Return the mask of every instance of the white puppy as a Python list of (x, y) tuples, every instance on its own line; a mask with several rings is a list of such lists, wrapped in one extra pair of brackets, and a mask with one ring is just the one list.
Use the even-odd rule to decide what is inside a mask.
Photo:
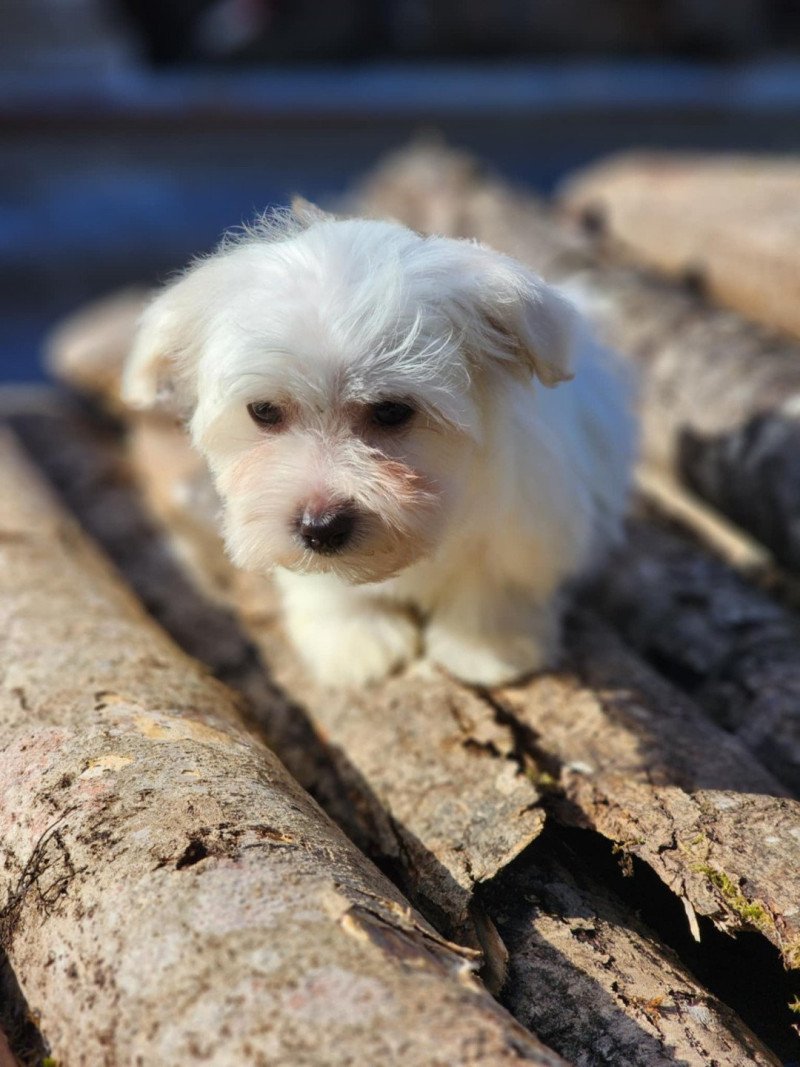
[(598, 562), (617, 534), (629, 484), (634, 435), (624, 383), (604, 352), (591, 340), (572, 304), (519, 263), (475, 242), (421, 236), (394, 222), (334, 219), (303, 204), (292, 213), (268, 218), (196, 264), (158, 296), (144, 313), (125, 374), (124, 393), (132, 406), (151, 407), (169, 395), (189, 414), (192, 439), (206, 458), (224, 505), (224, 536), (231, 559), (244, 570), (275, 572), (282, 590), (289, 633), (317, 677), (331, 684), (362, 684), (378, 680), (423, 653), (464, 681), (487, 686), (510, 682), (551, 663), (557, 651), (564, 584)]

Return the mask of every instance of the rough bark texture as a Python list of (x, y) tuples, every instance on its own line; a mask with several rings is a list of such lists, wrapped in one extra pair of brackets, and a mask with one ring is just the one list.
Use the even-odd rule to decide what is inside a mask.
[[(203, 592), (235, 606), (270, 680), (268, 693), (244, 686), (256, 699), (259, 722), (273, 748), (375, 858), (398, 874), (414, 901), (451, 936), (484, 949), (493, 958), (493, 939), (473, 901), (474, 886), (492, 877), (536, 837), (544, 822), (534, 768), (528, 775), (517, 758), (514, 730), (498, 722), (492, 705), (465, 690), (455, 702), (445, 677), (419, 665), (416, 683), (397, 677), (378, 689), (348, 695), (316, 688), (282, 636), (276, 594), (270, 583), (253, 575), (237, 574), (223, 558), (207, 490), (205, 468), (182, 431), (164, 419), (137, 419), (130, 431), (131, 455), (149, 504), (173, 533), (179, 554)], [(153, 589), (165, 574), (152, 547), (148, 569), (157, 568), (154, 576), (140, 574), (148, 598), (167, 626), (188, 637), (194, 652), (230, 677), (229, 663), (243, 656), (223, 634), (220, 649), (215, 649), (226, 619), (214, 621), (208, 642), (189, 619), (175, 617), (176, 609)], [(298, 728), (298, 721), (308, 724), (330, 767), (308, 761), (309, 733)], [(104, 512), (95, 516), (94, 531), (104, 539), (117, 535)], [(64, 433), (54, 427), (50, 436), (63, 443)]]
[(354, 203), (355, 209), (393, 216), (421, 230), (480, 239), (520, 259), (551, 280), (565, 284), (596, 322), (611, 344), (632, 359), (640, 370), (643, 445), (648, 460), (674, 468), (697, 492), (770, 547), (778, 559), (790, 567), (800, 567), (800, 427), (800, 347), (766, 334), (731, 313), (712, 310), (694, 294), (644, 276), (633, 269), (599, 262), (592, 241), (557, 224), (540, 203), (482, 175), (470, 158), (440, 149), (418, 149), (390, 159), (373, 176)]
[(625, 853), (641, 858), (686, 904), (690, 923), (694, 913), (707, 916), (721, 929), (755, 928), (778, 947), (788, 968), (800, 966), (800, 912), (796, 906), (800, 888), (800, 803), (782, 795), (782, 788), (735, 739), (710, 723), (693, 703), (643, 665), (596, 618), (576, 617), (568, 635), (570, 672), (539, 677), (526, 687), (495, 693), (495, 701), (527, 730), (527, 747), (549, 766), (561, 792), (553, 800), (554, 811), (565, 823), (597, 830)]
[(498, 721), (495, 709), (481, 696), (455, 685), (441, 673), (424, 662), (362, 694), (343, 694), (322, 690), (312, 682), (283, 635), (275, 600), (241, 575), (236, 603), (247, 628), (279, 687), (301, 706), (330, 747), (356, 807), (369, 816), (372, 848), (402, 871), (409, 891), (422, 908), (455, 935), (466, 926), (475, 886), (492, 878), (535, 838), (544, 824), (535, 764), (519, 756), (512, 726)]
[(800, 794), (800, 624), (796, 616), (683, 536), (650, 522), (631, 522), (625, 547), (603, 574), (598, 592), (598, 604), (628, 641), (692, 696), (725, 729), (733, 733), (795, 794)]
[[(713, 1051), (722, 1062), (774, 1062), (737, 1017), (702, 989), (664, 948), (648, 938), (629, 912), (584, 878), (581, 889), (569, 888), (569, 875), (547, 868), (543, 875), (534, 864), (530, 873), (491, 888), (490, 914), (508, 921), (501, 931), (511, 953), (507, 998), (521, 1019), (542, 1018), (562, 1054), (583, 1064), (628, 1062), (634, 1044), (644, 1052), (666, 1056), (670, 1047), (678, 1062), (701, 1062), (698, 1050)], [(459, 841), (445, 840), (437, 823), (418, 822), (419, 840), (397, 818), (398, 807), (413, 822), (413, 806), (400, 795), (403, 782), (427, 812), (435, 811), (417, 789), (422, 776), (430, 773), (443, 819), (452, 826), (454, 817), (446, 808), (466, 809), (483, 795), (469, 775), (463, 782), (447, 781), (444, 774), (453, 759), (436, 744), (441, 732), (435, 719), (479, 710), (478, 723), (473, 720), (466, 746), (479, 770), (495, 781), (504, 756), (494, 749), (498, 738), (514, 738), (514, 761), (541, 779), (537, 761), (525, 755), (525, 740), (511, 723), (499, 730), (493, 706), (440, 677), (407, 676), (393, 684), (404, 708), (417, 700), (429, 713), (427, 740), (395, 720), (396, 735), (390, 738), (375, 719), (367, 723), (357, 710), (353, 725), (346, 721), (346, 708), (327, 717), (324, 693), (312, 704), (313, 690), (297, 671), (293, 654), (283, 645), (264, 589), (245, 579), (237, 600), (290, 698), (303, 693), (307, 715), (315, 725), (326, 724), (323, 742), (341, 774), (326, 782), (317, 769), (310, 782), (329, 803), (332, 789), (345, 793), (345, 822), (376, 855), (382, 853), (402, 882), (426, 893), (436, 881), (430, 845), (441, 859), (438, 876), (444, 882), (447, 907), (467, 896), (456, 880), (465, 870)], [(145, 576), (132, 555), (132, 543), (143, 536), (141, 527), (110, 526), (104, 516), (111, 508), (96, 504), (110, 491), (117, 516), (126, 512), (108, 462), (87, 476), (98, 447), (81, 457), (69, 445), (70, 427), (50, 425), (37, 442), (49, 468), (65, 481), (82, 514), (104, 538), (112, 538), (114, 553), (140, 586)], [(282, 753), (297, 761), (296, 741), (274, 693), (266, 718), (261, 719)], [(488, 842), (503, 842), (499, 827), (481, 827), (457, 810), (460, 826), (474, 827), (463, 851), (468, 856), (481, 856)], [(588, 923), (597, 921), (603, 951), (589, 953), (582, 942)], [(162, 455), (162, 462), (145, 470), (153, 480), (165, 472), (188, 469)], [(168, 591), (152, 607), (177, 622)], [(544, 877), (560, 886), (546, 905), (540, 901)], [(164, 492), (163, 484), (155, 496), (163, 502), (189, 499), (185, 494)], [(224, 659), (233, 682), (240, 678), (232, 667), (229, 637)], [(475, 726), (480, 722), (489, 730), (482, 749)], [(353, 736), (357, 730), (370, 732), (378, 727), (375, 741)], [(351, 742), (363, 775), (349, 764)], [(185, 513), (179, 527), (184, 541), (190, 528)], [(194, 642), (188, 619), (177, 627)], [(379, 803), (373, 785), (387, 798), (388, 811)], [(466, 742), (456, 731), (451, 742), (458, 748)], [(516, 833), (512, 811), (505, 833)], [(557, 931), (577, 931), (561, 943)], [(533, 943), (526, 932), (530, 923), (538, 933)], [(185, 446), (185, 438), (176, 437), (172, 447)], [(191, 556), (196, 566), (203, 552)], [(375, 708), (384, 698), (375, 693)], [(492, 870), (502, 866), (493, 857)], [(556, 782), (546, 777), (550, 791)]]
[(171, 644), (57, 507), (7, 438), (0, 457), (0, 552), (2, 776), (5, 803), (0, 814), (2, 942), (56, 1056), (64, 1065), (108, 1065), (201, 1062), (224, 1064), (475, 1063), (561, 1062), (501, 1010), (472, 977), (472, 955), (442, 940), (326, 818), (271, 754), (241, 728), (232, 696)]
[(606, 160), (572, 176), (561, 192), (566, 209), (621, 246), (621, 250), (643, 263), (702, 287), (715, 299), (773, 328), (780, 328), (800, 337), (800, 264), (796, 253), (800, 234), (800, 165), (795, 159), (634, 153)]
[[(579, 1067), (592, 1067), (597, 1064), (623, 1064), (627, 1067), (664, 1067), (668, 1064), (772, 1064), (780, 1062), (741, 1026), (741, 1021), (695, 980), (675, 954), (663, 946), (656, 935), (611, 893), (597, 887), (581, 868), (579, 857), (557, 842), (543, 849), (546, 837), (492, 887), (490, 905), (496, 908), (499, 928), (509, 950), (509, 976), (504, 1000), (518, 1019), (533, 1028)], [(543, 998), (540, 994), (545, 987), (554, 995)]]
[[(405, 831), (406, 865), (419, 878), (416, 856), (428, 852), (437, 865), (422, 888), (422, 900), (444, 901), (441, 891), (429, 895), (438, 869), (451, 911), (459, 899), (452, 891), (493, 876), (534, 835), (525, 827), (482, 826), (491, 813), (481, 798), (487, 790), (495, 806), (521, 767), (539, 783), (554, 778), (565, 797), (555, 810), (566, 822), (595, 828), (621, 847), (642, 858), (697, 912), (732, 930), (754, 925), (782, 951), (789, 966), (800, 965), (800, 915), (794, 902), (800, 893), (800, 803), (782, 798), (783, 788), (738, 741), (706, 719), (696, 706), (649, 670), (594, 619), (579, 620), (569, 635), (566, 673), (540, 676), (526, 685), (491, 695), (474, 692), (421, 665), (358, 699), (317, 691), (283, 636), (269, 589), (250, 576), (238, 575), (233, 580), (233, 602), (281, 689), (302, 709), (329, 746), (345, 755), (342, 773), (378, 821), (381, 808)], [(472, 785), (476, 771), (447, 782), (444, 758), (473, 759), (482, 747), (492, 762), (476, 765), (480, 786)], [(496, 734), (495, 716), (514, 733), (515, 746)], [(143, 479), (161, 479), (161, 466), (138, 471)], [(396, 758), (385, 759), (388, 744)], [(433, 741), (436, 755), (425, 753)]]
[[(515, 827), (482, 827), (458, 807), (475, 787), (439, 781), (438, 795), (425, 793), (440, 763), (428, 761), (424, 743), (462, 749), (491, 772), (487, 812), (497, 803), (495, 771), (507, 763), (530, 780), (534, 797), (545, 790), (547, 813), (564, 824), (592, 828), (613, 844), (625, 864), (636, 855), (684, 902), (688, 923), (698, 931), (698, 916), (707, 916), (723, 930), (755, 930), (779, 948), (787, 967), (800, 966), (800, 844), (798, 804), (781, 796), (781, 786), (738, 741), (703, 717), (698, 707), (648, 669), (595, 618), (576, 618), (570, 634), (570, 658), (563, 673), (537, 678), (525, 688), (490, 694), (473, 692), (419, 668), (360, 702), (337, 701), (310, 684), (283, 640), (269, 593), (251, 579), (227, 575), (219, 559), (197, 469), (179, 453), (186, 446), (167, 424), (141, 423), (134, 433), (134, 453), (151, 501), (180, 538), (181, 554), (239, 614), (260, 651), (285, 708), (294, 705), (334, 768), (331, 788), (345, 791), (344, 823), (389, 866), (435, 919), (458, 926), (483, 880), (501, 872), (516, 852)], [(629, 270), (599, 266), (587, 241), (558, 227), (539, 209), (479, 175), (468, 159), (429, 152), (412, 156), (379, 175), (359, 202), (427, 229), (480, 237), (518, 256), (552, 278), (572, 280), (644, 367), (646, 430), (652, 455), (679, 467), (678, 443), (688, 426), (743, 427), (743, 407), (752, 386), (730, 381), (766, 343), (754, 332), (733, 331), (742, 350), (721, 369), (733, 317), (707, 312), (691, 295), (657, 284)], [(761, 360), (753, 372), (758, 403), (771, 412), (793, 378), (791, 345), (780, 355)], [(290, 716), (267, 705), (266, 728), (283, 753), (299, 751)], [(625, 1024), (656, 1008), (620, 998), (617, 1040), (624, 1042)], [(688, 1063), (703, 1062), (689, 1028), (672, 1054)], [(413, 714), (417, 700), (435, 717), (448, 708), (444, 735)], [(466, 855), (436, 834), (442, 818), (467, 841)], [(595, 1040), (607, 1023), (593, 1020), (583, 1036), (583, 1055), (598, 1055)], [(677, 394), (677, 416), (659, 411), (660, 399)], [(510, 934), (511, 974), (525, 944)], [(573, 953), (565, 965), (574, 978), (584, 964)], [(552, 991), (544, 981), (529, 995), (547, 1000)], [(701, 383), (680, 374), (685, 358)], [(690, 351), (670, 344), (671, 330)], [(709, 329), (720, 349), (702, 342)], [(493, 942), (493, 931), (482, 924), (485, 942)], [(460, 752), (448, 766), (462, 767)]]

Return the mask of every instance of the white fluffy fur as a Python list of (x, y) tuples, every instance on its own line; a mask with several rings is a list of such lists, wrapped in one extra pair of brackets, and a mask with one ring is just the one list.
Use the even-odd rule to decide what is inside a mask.
[[(557, 651), (564, 583), (593, 567), (617, 535), (629, 484), (634, 436), (625, 383), (566, 299), (517, 262), (476, 243), (419, 235), (393, 222), (336, 219), (303, 210), (267, 219), (192, 267), (157, 297), (144, 314), (123, 383), (128, 402), (152, 407), (166, 396), (189, 414), (191, 435), (208, 462), (223, 501), (227, 550), (238, 566), (260, 572), (275, 571), (282, 589), (289, 633), (314, 672), (328, 684), (362, 684), (379, 679), (423, 652), (463, 681), (489, 686), (513, 681), (550, 663)], [(359, 526), (354, 544), (336, 555), (320, 556), (303, 547), (296, 533), (297, 515), (311, 502), (325, 507), (347, 501), (357, 510)], [(401, 399), (417, 409), (412, 424), (400, 430), (377, 429), (365, 416), (369, 403)], [(281, 405), (284, 422), (273, 430), (254, 425), (246, 406), (259, 400)]]

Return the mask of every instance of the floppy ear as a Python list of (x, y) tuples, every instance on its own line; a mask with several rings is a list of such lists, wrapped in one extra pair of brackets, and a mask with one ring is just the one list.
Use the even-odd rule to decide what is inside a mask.
[(579, 313), (568, 299), (519, 262), (481, 245), (473, 244), (468, 246), (474, 258), (469, 267), (470, 283), (468, 287), (475, 309), (473, 324), (481, 354), (507, 363), (521, 372), (536, 376), (547, 387), (572, 379), (571, 363), (579, 326)]
[(202, 265), (172, 283), (151, 301), (140, 317), (134, 341), (123, 372), (121, 393), (123, 401), (130, 407), (143, 410), (156, 408), (182, 416), (189, 414), (195, 402), (194, 373), (202, 342), (201, 334), (205, 308), (198, 300), (198, 275), (202, 270)]

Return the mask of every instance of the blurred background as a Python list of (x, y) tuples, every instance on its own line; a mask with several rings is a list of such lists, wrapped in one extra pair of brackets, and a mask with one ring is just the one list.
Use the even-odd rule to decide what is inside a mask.
[(788, 152), (800, 149), (800, 0), (206, 0), (0, 0), (0, 380), (37, 380), (41, 339), (53, 322), (85, 301), (129, 282), (157, 280), (215, 242), (222, 231), (296, 192), (330, 203), (387, 151), (425, 132), (471, 150), (512, 181), (546, 192), (567, 172), (613, 150), (648, 146)]

